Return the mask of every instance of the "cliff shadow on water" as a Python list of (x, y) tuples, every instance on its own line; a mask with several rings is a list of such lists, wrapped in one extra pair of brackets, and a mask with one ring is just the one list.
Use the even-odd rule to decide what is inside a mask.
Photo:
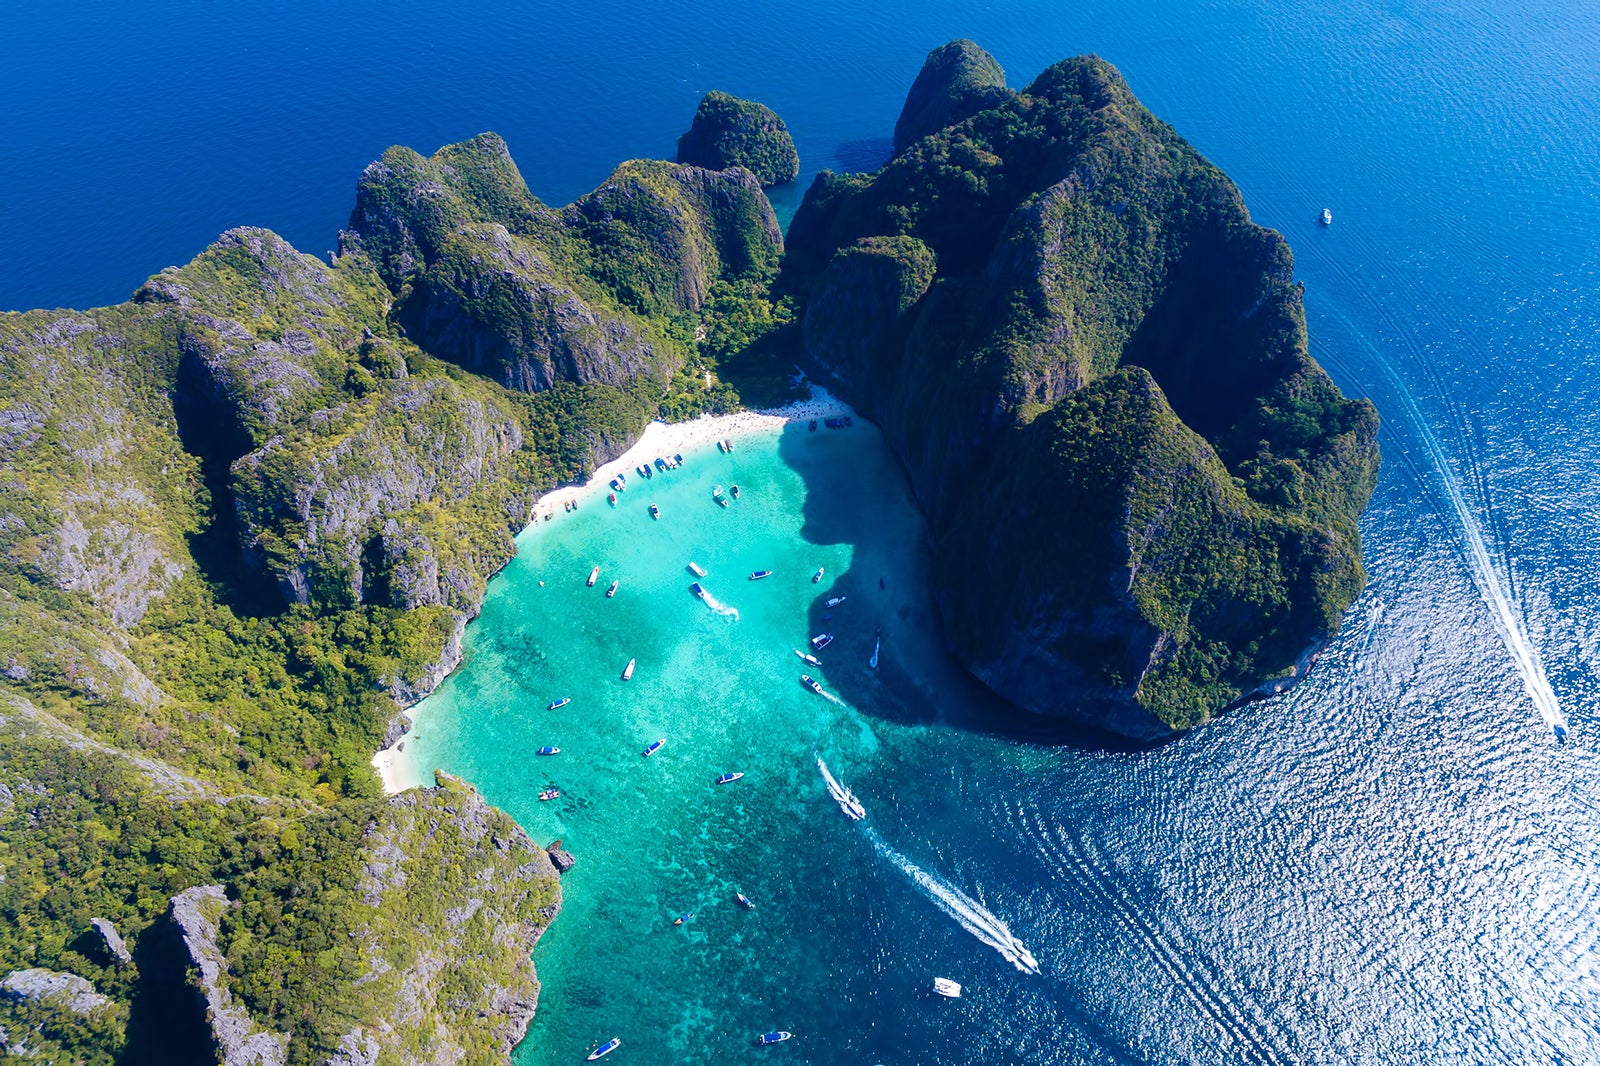
[[(914, 503), (906, 472), (884, 443), (879, 428), (857, 414), (850, 429), (809, 431), (805, 423), (790, 424), (779, 439), (779, 458), (802, 479), (805, 487), (801, 535), (811, 545), (848, 545), (852, 563), (843, 573), (825, 573), (808, 610), (808, 633), (834, 633), (835, 640), (820, 654), (823, 684), (854, 711), (899, 725), (935, 724), (1037, 745), (1066, 745), (1094, 751), (1140, 751), (1160, 744), (1141, 743), (1064, 718), (1029, 713), (998, 697), (948, 654), (930, 580), (933, 555), (929, 525)], [(829, 609), (826, 601), (842, 595), (845, 601)], [(870, 666), (875, 644), (879, 648), (878, 667)]]

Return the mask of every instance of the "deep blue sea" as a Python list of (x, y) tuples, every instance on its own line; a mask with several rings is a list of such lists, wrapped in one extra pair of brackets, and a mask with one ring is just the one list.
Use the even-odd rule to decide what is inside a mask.
[[(1155, 750), (1126, 752), (1001, 716), (934, 660), (927, 611), (914, 586), (875, 601), (870, 576), (915, 582), (917, 528), (896, 471), (870, 437), (781, 438), (745, 453), (749, 535), (792, 546), (773, 581), (823, 564), (861, 614), (823, 678), (846, 702), (823, 705), (797, 686), (776, 631), (820, 622), (808, 583), (739, 586), (740, 619), (705, 615), (675, 574), (639, 572), (625, 588), (659, 582), (672, 626), (641, 599), (566, 636), (588, 560), (638, 564), (621, 530), (665, 557), (724, 548), (730, 574), (754, 566), (751, 543), (712, 538), (723, 518), (695, 481), (662, 488), (664, 523), (585, 508), (582, 520), (530, 534), (469, 637), (470, 655), (417, 731), (543, 838), (561, 834), (579, 850), (566, 910), (535, 953), (546, 988), (519, 1063), (571, 1063), (596, 1040), (623, 1035), (616, 1062), (796, 1060), (817, 1063), (1600, 1063), (1600, 534), (1600, 17), (1582, 0), (1056, 3), (548, 4), (383, 2), (12, 5), (0, 53), (0, 308), (110, 303), (236, 223), (268, 225), (314, 254), (333, 247), (361, 167), (392, 142), (426, 151), (489, 128), (503, 133), (535, 193), (560, 204), (599, 183), (621, 158), (668, 154), (702, 92), (717, 87), (767, 102), (788, 120), (810, 175), (876, 165), (922, 55), (954, 35), (982, 42), (1020, 87), (1053, 60), (1092, 50), (1118, 65), (1141, 98), (1236, 180), (1257, 220), (1284, 231), (1296, 253), (1314, 351), (1346, 391), (1373, 397), (1384, 417), (1384, 476), (1362, 525), (1371, 586), (1306, 684)], [(568, 805), (527, 803), (533, 771), (504, 754), (550, 721), (512, 715), (532, 684), (553, 699), (583, 648), (605, 663), (632, 641), (664, 660), (655, 705), (594, 704), (621, 753), (609, 761), (602, 730), (571, 729), (572, 781)], [(900, 665), (869, 675), (859, 663), (868, 624), (895, 633)], [(853, 823), (828, 799), (811, 750), (860, 796), (869, 817)], [(990, 917), (1037, 957), (1038, 974), (1014, 966)], [(748, 769), (742, 792), (712, 792), (705, 772)], [(967, 985), (959, 1004), (927, 994), (934, 973)], [(537, 601), (539, 567), (581, 578)], [(774, 1026), (797, 1039), (756, 1053), (749, 1038)], [(640, 743), (671, 734), (660, 764), (638, 760)], [(754, 913), (730, 906), (734, 888), (759, 897)], [(1568, 743), (1553, 741), (1552, 714), (1570, 722)], [(665, 924), (678, 908), (698, 913), (684, 930)], [(770, 673), (782, 695), (753, 700)]]

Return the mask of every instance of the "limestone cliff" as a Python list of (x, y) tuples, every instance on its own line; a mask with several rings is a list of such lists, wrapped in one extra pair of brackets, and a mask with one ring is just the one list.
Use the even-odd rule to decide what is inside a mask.
[(775, 112), (760, 103), (740, 99), (727, 93), (712, 91), (705, 95), (698, 106), (690, 128), (678, 141), (678, 162), (715, 170), (742, 167), (752, 172), (765, 188), (794, 181), (800, 170), (799, 156), (786, 124)]
[(1020, 93), (1004, 89), (998, 65), (966, 41), (930, 54), (896, 132), (897, 155), (876, 175), (819, 175), (792, 225), (782, 284), (802, 305), (802, 344), (810, 363), (885, 428), (933, 525), (942, 560), (939, 596), (951, 649), (996, 691), (1029, 710), (1070, 716), (1146, 739), (1199, 723), (1229, 703), (1299, 674), (1364, 583), (1355, 521), (1372, 490), (1377, 469), (1376, 414), (1368, 402), (1346, 400), (1310, 356), (1291, 256), (1281, 236), (1253, 224), (1234, 186), (1138, 102), (1112, 67), (1092, 57), (1056, 63)]

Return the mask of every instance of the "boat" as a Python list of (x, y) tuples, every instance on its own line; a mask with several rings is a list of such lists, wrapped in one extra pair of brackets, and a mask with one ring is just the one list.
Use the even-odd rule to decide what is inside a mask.
[(800, 679), (803, 685), (809, 689), (814, 693), (820, 695), (824, 694), (820, 682), (808, 675), (802, 675)]
[(735, 449), (731, 439), (724, 439), (725, 452), (730, 453)]
[(836, 607), (848, 598), (845, 596), (839, 596), (828, 599), (825, 604), (826, 607), (831, 608)]
[(698, 597), (704, 599), (707, 594), (705, 588), (698, 582), (691, 583), (691, 592)]
[(673, 456), (674, 461), (680, 466), (684, 463), (684, 458), (682, 454), (678, 453)]
[(558, 789), (548, 789), (540, 792), (538, 796), (540, 801), (549, 801), (559, 797), (561, 794)]
[(735, 484), (730, 486), (730, 494), (734, 499), (738, 499), (740, 495), (740, 488)]
[(631, 680), (635, 670), (636, 662), (636, 658), (630, 658), (623, 671), (621, 677), (624, 680)]
[(769, 570), (759, 570), (751, 573), (748, 579), (752, 581), (764, 579), (772, 575), (773, 571)]
[(950, 998), (960, 998), (962, 994), (962, 986), (953, 980), (941, 977), (936, 977), (933, 982), (933, 989), (937, 994)]
[(643, 476), (647, 479), (653, 479), (653, 472), (647, 464), (641, 466), (639, 469)]
[(716, 784), (727, 784), (739, 780), (746, 775), (742, 772), (722, 773), (716, 780)]
[(624, 482), (619, 478), (613, 478), (610, 482), (610, 488), (614, 491), (624, 491)]
[(795, 654), (808, 664), (819, 667), (823, 664), (813, 655), (803, 652), (798, 649), (794, 649)]
[(642, 477), (647, 476), (647, 468), (642, 464), (636, 466), (636, 472)]
[(1324, 226), (1329, 226), (1332, 222), (1332, 216), (1330, 208), (1323, 208), (1320, 214), (1320, 223)]
[(694, 915), (692, 912), (680, 915), (674, 920), (673, 925), (677, 926), (685, 924), (688, 920), (693, 919)]
[(665, 738), (661, 738), (648, 745), (646, 749), (642, 752), (643, 757), (649, 757), (658, 751), (666, 742)]
[(621, 1044), (620, 1038), (613, 1038), (598, 1046), (593, 1052), (591, 1052), (588, 1056), (586, 1061), (593, 1061), (603, 1057), (618, 1048)]
[(614, 597), (620, 585), (620, 580), (614, 580), (608, 589), (605, 595), (608, 598)]
[(537, 754), (543, 756), (552, 756), (560, 753), (561, 748), (553, 746), (543, 746), (538, 749)]
[(812, 418), (809, 422), (808, 430), (811, 432), (815, 432), (817, 428), (817, 420)]
[(823, 633), (815, 636), (810, 639), (810, 643), (815, 650), (819, 651), (827, 647), (833, 641), (834, 637), (831, 633)]
[(764, 1045), (779, 1043), (791, 1039), (793, 1034), (786, 1031), (776, 1031), (763, 1034), (759, 1039), (759, 1044)]
[(660, 510), (656, 504), (653, 503), (649, 505), (649, 513), (653, 519), (659, 519), (660, 515)]
[(719, 439), (717, 442), (717, 447), (720, 453), (726, 451), (725, 445), (725, 441)]
[(812, 578), (812, 583), (820, 583), (825, 573), (825, 567), (819, 567)]
[(617, 494), (613, 491), (608, 494), (608, 502), (613, 506), (617, 505)]
[(713, 489), (712, 495), (715, 502), (723, 507), (729, 506), (728, 501), (723, 495), (721, 485), (716, 485)]
[(707, 572), (694, 561), (690, 561), (687, 565), (687, 569), (697, 577), (707, 577)]
[(741, 892), (736, 892), (736, 900), (742, 908), (749, 910), (755, 909), (753, 902)]
[(553, 701), (548, 705), (547, 710), (554, 710), (559, 709), (571, 703), (572, 697), (563, 697)]
[(654, 462), (656, 469), (664, 471), (667, 469), (667, 465), (665, 461), (662, 457), (657, 457)]
[(600, 571), (600, 567), (596, 566), (592, 569), (587, 581), (587, 586), (591, 587), (596, 584)]

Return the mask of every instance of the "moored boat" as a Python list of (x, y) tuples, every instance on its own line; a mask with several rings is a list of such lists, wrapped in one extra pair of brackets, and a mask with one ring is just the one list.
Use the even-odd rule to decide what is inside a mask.
[(727, 452), (726, 444), (725, 440), (717, 440), (717, 447), (720, 452)]
[(673, 456), (674, 461), (680, 466), (684, 463), (684, 458), (682, 454), (678, 453)]
[(755, 906), (752, 901), (741, 892), (736, 892), (736, 900), (741, 907), (748, 910), (754, 910)]
[(819, 567), (812, 578), (812, 583), (820, 583), (825, 573), (825, 567)]
[(687, 565), (687, 569), (697, 577), (707, 577), (707, 571), (694, 561), (690, 561)]
[(808, 430), (811, 432), (815, 432), (817, 428), (817, 420), (812, 418), (809, 422)]
[(649, 757), (658, 751), (666, 742), (665, 738), (661, 738), (649, 744), (642, 754), (643, 757)]
[(773, 571), (769, 570), (759, 570), (751, 573), (749, 580), (754, 581), (763, 579), (772, 575)]
[(586, 1061), (593, 1061), (601, 1058), (618, 1048), (622, 1043), (620, 1038), (613, 1038), (598, 1046), (593, 1052), (591, 1052), (588, 1056)]
[(723, 491), (721, 485), (715, 485), (712, 491), (712, 496), (715, 502), (723, 507), (728, 507), (728, 500), (723, 496)]
[(845, 601), (848, 598), (845, 596), (839, 596), (828, 599), (825, 604), (826, 607), (831, 608), (835, 607)]
[(694, 917), (693, 912), (680, 915), (674, 920), (673, 925), (678, 926), (682, 925)]
[(649, 504), (649, 513), (653, 519), (660, 519), (660, 512), (659, 507), (654, 503)]
[(730, 494), (734, 499), (738, 499), (740, 495), (740, 490), (737, 484), (730, 485)]
[(572, 697), (563, 697), (552, 701), (548, 706), (546, 710), (554, 710), (559, 709), (571, 703)]
[(548, 789), (540, 792), (538, 796), (540, 801), (549, 801), (559, 797), (561, 794), (558, 789)]
[(810, 642), (813, 648), (819, 651), (825, 648), (833, 641), (834, 637), (831, 633), (822, 633), (810, 638)]
[(786, 1031), (776, 1031), (762, 1034), (759, 1040), (759, 1044), (764, 1045), (773, 1044), (786, 1041), (792, 1038), (793, 1034)]
[(614, 580), (606, 592), (606, 597), (609, 598), (614, 597), (620, 585), (620, 580)]
[(544, 746), (537, 749), (537, 754), (543, 756), (552, 756), (560, 753), (561, 748), (553, 746)]
[(822, 665), (819, 659), (814, 655), (803, 652), (798, 649), (794, 649), (795, 654), (808, 664), (819, 667)]
[(803, 685), (809, 689), (814, 693), (820, 695), (824, 694), (820, 682), (808, 675), (802, 675), (800, 679)]
[(596, 584), (600, 571), (600, 566), (594, 566), (585, 584), (590, 587), (594, 586)]
[(720, 785), (730, 783), (739, 780), (746, 775), (742, 772), (722, 773), (716, 780), (716, 784)]
[(1321, 212), (1319, 218), (1321, 225), (1328, 226), (1332, 224), (1332, 217), (1331, 210), (1325, 207)]
[(608, 502), (613, 506), (617, 506), (617, 496), (614, 490), (608, 494)]
[(937, 994), (950, 998), (960, 998), (962, 993), (962, 986), (953, 980), (941, 977), (936, 977), (933, 982), (933, 989)]
[(636, 662), (636, 658), (630, 658), (623, 671), (621, 677), (624, 680), (631, 680), (635, 670)]
[(657, 457), (654, 461), (655, 468), (663, 471), (667, 469), (667, 465), (665, 461), (662, 457)]

